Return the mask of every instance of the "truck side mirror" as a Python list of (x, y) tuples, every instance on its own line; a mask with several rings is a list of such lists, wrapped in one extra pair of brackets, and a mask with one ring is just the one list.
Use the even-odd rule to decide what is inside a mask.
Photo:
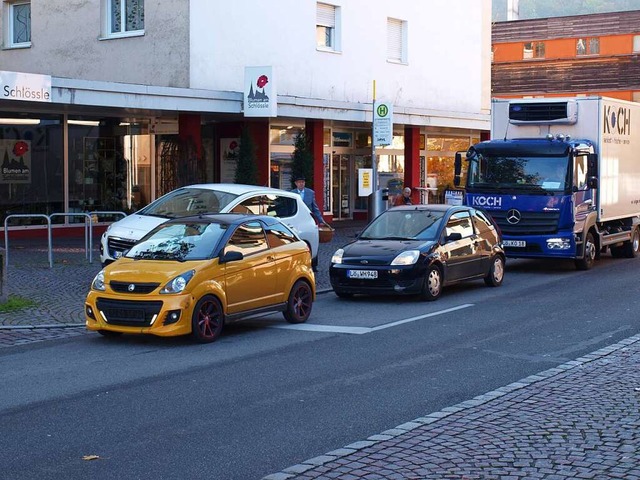
[[(597, 182), (598, 173), (598, 155), (594, 153), (589, 153), (591, 154), (587, 154), (587, 177), (590, 181), (591, 177), (595, 177)], [(595, 186), (590, 188), (596, 188)]]
[(461, 156), (461, 152), (456, 152), (455, 156), (454, 167), (454, 186), (458, 187), (459, 185), (460, 187), (461, 178), (462, 160)]

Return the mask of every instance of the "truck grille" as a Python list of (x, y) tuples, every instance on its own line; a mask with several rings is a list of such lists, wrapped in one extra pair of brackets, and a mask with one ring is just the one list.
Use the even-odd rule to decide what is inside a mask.
[(142, 301), (114, 300), (99, 298), (96, 303), (98, 309), (110, 325), (146, 327), (150, 325), (155, 316), (159, 314), (163, 304), (163, 301)]
[(120, 293), (139, 294), (146, 294), (150, 293), (156, 289), (160, 284), (158, 283), (143, 283), (125, 282), (111, 281), (109, 284), (112, 289), (116, 292)]
[(560, 212), (520, 212), (521, 218), (519, 222), (515, 224), (509, 223), (507, 220), (508, 211), (491, 211), (490, 213), (500, 228), (503, 234), (510, 235), (525, 235), (532, 234), (536, 235), (545, 234), (552, 234), (557, 232), (560, 215)]
[(108, 249), (109, 253), (118, 252), (122, 252), (130, 249), (136, 242), (135, 240), (131, 240), (117, 237), (108, 237), (107, 241)]

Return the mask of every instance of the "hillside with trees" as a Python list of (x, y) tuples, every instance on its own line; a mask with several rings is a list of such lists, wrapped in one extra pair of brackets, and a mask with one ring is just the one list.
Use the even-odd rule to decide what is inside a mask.
[[(640, 10), (640, 0), (565, 0), (561, 1), (555, 0), (519, 0), (519, 19), (541, 18), (576, 15), (611, 12), (633, 10)], [(492, 17), (493, 21), (505, 21), (507, 13), (507, 0), (493, 0), (492, 5)]]

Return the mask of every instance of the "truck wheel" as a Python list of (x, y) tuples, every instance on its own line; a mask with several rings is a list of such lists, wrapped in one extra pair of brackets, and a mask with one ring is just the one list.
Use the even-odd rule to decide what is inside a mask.
[(579, 259), (576, 259), (575, 263), (577, 270), (589, 270), (593, 266), (596, 256), (596, 247), (594, 238), (593, 234), (590, 230), (585, 237), (584, 252), (583, 258)]
[(640, 249), (640, 233), (638, 228), (634, 228), (632, 233), (632, 237), (630, 241), (624, 242), (623, 247), (624, 256), (627, 258), (633, 258), (639, 255)]

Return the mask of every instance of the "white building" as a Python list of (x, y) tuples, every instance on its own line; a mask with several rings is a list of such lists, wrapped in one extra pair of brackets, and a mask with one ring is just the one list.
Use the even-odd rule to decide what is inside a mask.
[[(430, 200), (435, 200), (452, 177), (452, 153), (465, 149), (489, 130), (491, 0), (326, 0), (223, 1), (219, 0), (100, 0), (31, 2), (27, 0), (3, 0), (0, 62), (0, 218), (13, 214), (131, 210), (182, 184), (209, 181), (234, 181), (233, 153), (244, 125), (256, 143), (259, 183), (290, 189), (290, 158), (296, 133), (304, 129), (312, 143), (315, 160), (313, 178), (317, 199), (329, 219), (366, 217), (367, 198), (358, 196), (357, 168), (370, 167), (374, 85), (376, 98), (393, 111), (393, 144), (375, 149), (381, 186), (437, 187)], [(251, 91), (270, 97), (252, 102), (245, 112), (244, 102)], [(9, 226), (27, 224), (31, 219), (13, 218)], [(74, 217), (59, 217), (58, 222), (74, 222)], [(256, 84), (261, 73), (267, 77)]]

